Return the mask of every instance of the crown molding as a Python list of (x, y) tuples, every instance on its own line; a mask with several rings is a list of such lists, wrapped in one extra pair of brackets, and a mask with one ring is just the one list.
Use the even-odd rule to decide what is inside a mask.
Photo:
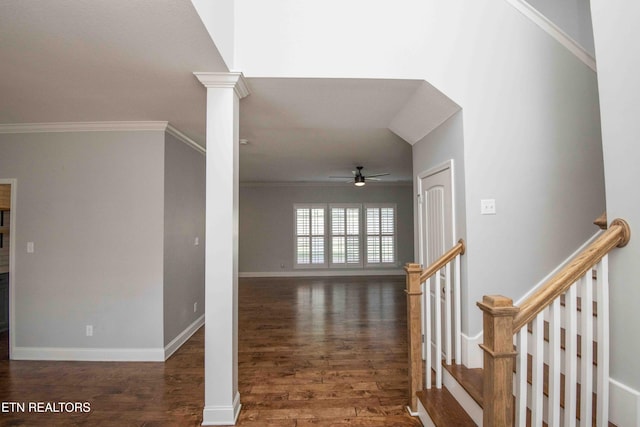
[(579, 44), (545, 16), (524, 0), (505, 0), (526, 17), (555, 39), (574, 55), (595, 72), (597, 72), (596, 59)]
[[(240, 187), (342, 187), (347, 188), (356, 187), (351, 184), (343, 182), (325, 182), (295, 181), (285, 182), (268, 181), (266, 182), (239, 182)], [(384, 182), (366, 183), (372, 187), (412, 187), (412, 182), (407, 182), (399, 181), (397, 182)]]
[(177, 139), (193, 149), (204, 155), (206, 154), (206, 149), (199, 144), (194, 140), (190, 138), (173, 126), (167, 122), (166, 132), (173, 136)]
[(102, 132), (125, 131), (131, 132), (140, 131), (151, 131), (166, 132), (173, 136), (181, 142), (196, 150), (202, 154), (206, 154), (206, 149), (189, 137), (166, 121), (104, 121), (102, 122), (65, 122), (41, 123), (0, 124), (0, 134), (42, 133), (84, 132)]
[(104, 131), (166, 131), (168, 124), (166, 121), (103, 121), (99, 122), (69, 122), (35, 123), (0, 124), (0, 133), (6, 134), (9, 133), (39, 133), (62, 132), (81, 132)]
[(249, 95), (250, 93), (250, 89), (244, 75), (240, 72), (195, 72), (193, 73), (206, 88), (233, 88), (237, 96), (241, 99)]

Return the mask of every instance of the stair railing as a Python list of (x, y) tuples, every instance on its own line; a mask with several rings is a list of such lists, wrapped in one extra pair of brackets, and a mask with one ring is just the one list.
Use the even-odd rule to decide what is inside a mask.
[[(551, 426), (576, 426), (578, 418), (581, 426), (593, 425), (608, 426), (609, 338), (608, 254), (613, 248), (626, 246), (630, 238), (630, 228), (624, 220), (617, 219), (594, 242), (518, 307), (513, 306), (512, 300), (502, 296), (486, 296), (477, 304), (483, 312), (484, 342), (481, 346), (484, 351), (483, 423), (484, 427), (541, 426), (544, 421)], [(564, 330), (564, 356), (561, 347), (561, 325)], [(597, 303), (597, 321), (593, 319), (594, 303)], [(547, 329), (548, 347), (545, 352), (545, 329)], [(594, 355), (594, 340), (597, 336), (597, 349)], [(596, 391), (596, 411), (592, 409)], [(593, 361), (598, 360), (594, 375)], [(533, 332), (529, 338), (528, 324)], [(547, 382), (545, 403), (545, 376)], [(560, 309), (564, 302), (564, 315)]]
[[(460, 361), (461, 353), (461, 309), (460, 286), (460, 256), (465, 253), (465, 242), (461, 238), (458, 243), (423, 271), (420, 264), (409, 263), (404, 266), (407, 276), (407, 299), (410, 400), (409, 408), (414, 414), (417, 410), (417, 400), (416, 393), (424, 387), (428, 389), (432, 387), (432, 368), (436, 374), (436, 388), (442, 388), (442, 363), (443, 355), (447, 364), (452, 364), (452, 358)], [(444, 285), (442, 289), (444, 300), (444, 310), (441, 309), (440, 298), (441, 272), (444, 272)], [(425, 369), (423, 374), (423, 352), (425, 361)], [(433, 314), (431, 309), (432, 301), (433, 292)]]

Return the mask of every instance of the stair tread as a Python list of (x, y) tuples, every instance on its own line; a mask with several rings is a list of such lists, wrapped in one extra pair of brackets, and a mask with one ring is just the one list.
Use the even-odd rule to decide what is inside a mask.
[(440, 389), (432, 388), (421, 391), (416, 394), (418, 398), (427, 411), (432, 421), (436, 427), (444, 426), (458, 427), (477, 426), (458, 402), (444, 386)]
[(462, 386), (477, 404), (481, 407), (483, 407), (483, 368), (468, 368), (463, 365), (454, 364), (450, 365), (443, 364), (443, 366)]

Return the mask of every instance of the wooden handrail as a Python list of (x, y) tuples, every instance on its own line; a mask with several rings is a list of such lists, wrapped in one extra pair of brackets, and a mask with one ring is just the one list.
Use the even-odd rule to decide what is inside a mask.
[(453, 246), (450, 250), (445, 253), (437, 260), (423, 271), (420, 277), (420, 283), (424, 282), (445, 266), (450, 262), (458, 255), (464, 255), (465, 251), (465, 244), (463, 239), (460, 239), (457, 244)]
[(617, 218), (611, 224), (609, 228), (604, 232), (576, 258), (558, 273), (551, 278), (547, 283), (532, 295), (521, 305), (518, 313), (514, 318), (513, 330), (514, 334), (531, 321), (543, 310), (562, 294), (566, 292), (570, 286), (583, 276), (609, 252), (615, 247), (624, 247), (630, 239), (630, 228), (626, 221)]
[(608, 225), (607, 218), (607, 214), (605, 211), (602, 215), (595, 219), (593, 223), (599, 227), (600, 229), (605, 230), (607, 229), (607, 223)]

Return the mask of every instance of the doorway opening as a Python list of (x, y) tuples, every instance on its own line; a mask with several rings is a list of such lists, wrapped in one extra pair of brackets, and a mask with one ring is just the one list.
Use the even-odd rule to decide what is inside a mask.
[(15, 180), (0, 180), (0, 360), (8, 360), (10, 356), (11, 343), (10, 345), (11, 312), (10, 308), (12, 280), (14, 243), (14, 222), (15, 210), (11, 208), (15, 206)]

